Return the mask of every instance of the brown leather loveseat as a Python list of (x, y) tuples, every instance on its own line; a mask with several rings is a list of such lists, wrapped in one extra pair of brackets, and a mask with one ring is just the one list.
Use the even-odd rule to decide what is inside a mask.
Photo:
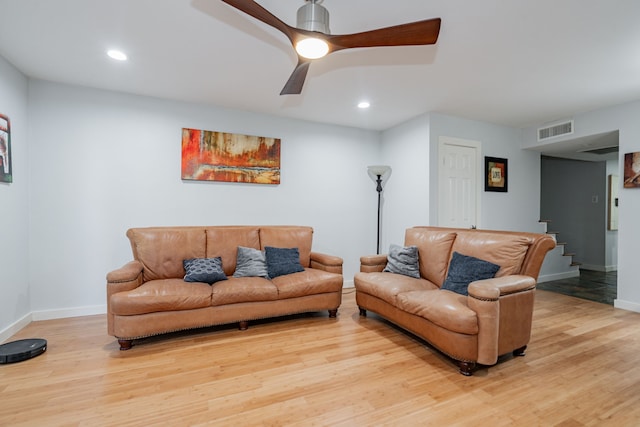
[[(161, 227), (128, 229), (127, 234), (132, 248), (134, 260), (107, 275), (107, 301), (108, 333), (118, 339), (121, 350), (129, 349), (135, 339), (182, 330), (238, 322), (241, 329), (246, 329), (250, 320), (308, 312), (328, 310), (330, 317), (335, 317), (341, 303), (343, 280), (341, 258), (311, 251), (313, 228), (302, 226), (205, 226), (201, 227)], [(296, 272), (279, 272), (277, 277), (266, 277), (251, 273), (238, 275), (237, 262), (240, 248), (259, 254), (275, 248), (289, 251), (297, 249), (299, 264)], [(185, 261), (218, 258), (225, 277), (212, 284), (197, 281), (186, 281)]]
[[(537, 278), (546, 253), (555, 247), (555, 239), (549, 235), (535, 233), (427, 227), (414, 227), (406, 230), (404, 248), (417, 247), (418, 258), (415, 277), (382, 270), (387, 266), (387, 254), (361, 257), (360, 272), (355, 274), (356, 301), (363, 317), (367, 310), (374, 312), (432, 344), (436, 348), (458, 362), (462, 375), (471, 375), (477, 364), (490, 365), (497, 363), (498, 357), (511, 352), (515, 355), (522, 355), (530, 339), (534, 301)], [(441, 289), (449, 277), (449, 266), (455, 253), (458, 258), (472, 257), (500, 267), (494, 277), (469, 283), (466, 296), (456, 291)]]

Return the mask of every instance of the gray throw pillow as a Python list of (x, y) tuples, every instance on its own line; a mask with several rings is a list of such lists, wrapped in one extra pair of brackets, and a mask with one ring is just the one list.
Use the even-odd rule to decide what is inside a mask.
[(391, 244), (387, 258), (387, 264), (382, 272), (389, 272), (404, 275), (415, 278), (420, 278), (418, 255), (418, 250), (417, 246), (411, 246), (403, 247), (395, 244)]
[(222, 268), (222, 261), (220, 256), (215, 258), (196, 258), (183, 260), (183, 265), (186, 272), (184, 277), (184, 281), (189, 282), (200, 282), (212, 284), (219, 281), (228, 280)]
[(305, 271), (300, 262), (299, 252), (298, 248), (279, 248), (266, 246), (265, 249), (265, 253), (268, 275), (272, 279), (280, 276)]
[(233, 273), (233, 277), (260, 277), (269, 278), (266, 261), (265, 253), (257, 249), (239, 246), (237, 252), (236, 271)]
[(449, 290), (464, 295), (468, 295), (468, 287), (471, 282), (478, 280), (493, 278), (500, 268), (500, 266), (484, 260), (454, 252), (450, 262), (447, 276), (440, 290)]

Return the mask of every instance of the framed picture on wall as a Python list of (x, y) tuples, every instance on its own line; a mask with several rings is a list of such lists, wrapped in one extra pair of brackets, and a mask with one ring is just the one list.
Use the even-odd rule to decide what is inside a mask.
[(485, 191), (500, 192), (508, 192), (508, 160), (505, 158), (489, 157), (485, 157)]
[(12, 181), (11, 143), (10, 121), (7, 115), (0, 113), (0, 182), (11, 183)]
[(255, 136), (186, 128), (182, 128), (182, 180), (213, 181), (265, 184), (280, 184), (280, 152), (281, 140), (277, 138)]
[(640, 187), (640, 152), (635, 152), (633, 153), (626, 153), (624, 159), (624, 177), (623, 188), (636, 188)]

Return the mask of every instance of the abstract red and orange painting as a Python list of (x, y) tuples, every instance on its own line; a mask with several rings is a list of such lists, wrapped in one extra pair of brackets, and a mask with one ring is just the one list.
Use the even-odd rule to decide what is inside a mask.
[(182, 180), (237, 182), (242, 183), (275, 184), (280, 184), (280, 148), (281, 142), (279, 138), (263, 137), (212, 131), (182, 128)]

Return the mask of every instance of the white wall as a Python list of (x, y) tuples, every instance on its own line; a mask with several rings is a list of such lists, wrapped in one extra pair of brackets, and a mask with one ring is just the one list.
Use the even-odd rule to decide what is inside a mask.
[(482, 148), (481, 156), (503, 157), (508, 159), (509, 189), (507, 193), (480, 192), (481, 220), (479, 227), (488, 229), (517, 230), (540, 232), (544, 229), (539, 223), (540, 203), (540, 154), (520, 148), (521, 130), (433, 113), (419, 116), (384, 132), (382, 136), (381, 160), (393, 167), (393, 172), (384, 190), (382, 252), (386, 252), (390, 243), (403, 243), (406, 228), (418, 225), (437, 225), (438, 205), (438, 140), (442, 136), (480, 141)]
[[(544, 229), (539, 225), (540, 203), (540, 153), (522, 150), (520, 144), (521, 130), (497, 125), (438, 114), (430, 114), (430, 123), (431, 157), (430, 164), (431, 224), (437, 224), (438, 208), (438, 140), (442, 136), (479, 141), (481, 145), (481, 179), (484, 179), (484, 156), (504, 158), (508, 159), (508, 189), (506, 193), (481, 191), (480, 200), (480, 221), (477, 228), (540, 232)], [(484, 180), (481, 187), (484, 189)]]
[[(35, 318), (102, 312), (105, 305), (105, 274), (132, 258), (125, 230), (131, 226), (205, 224), (301, 224), (314, 226), (314, 250), (344, 257), (344, 276), (348, 286), (358, 268), (360, 255), (375, 253), (377, 192), (366, 172), (367, 165), (383, 163), (393, 166), (393, 173), (384, 191), (382, 249), (403, 240), (406, 227), (437, 223), (437, 148), (440, 135), (482, 142), (482, 155), (509, 158), (509, 193), (481, 193), (481, 228), (539, 231), (540, 158), (538, 152), (526, 150), (535, 138), (535, 128), (520, 130), (438, 114), (425, 114), (382, 133), (324, 125), (238, 111), (29, 80), (0, 57), (0, 108), (11, 116), (14, 184), (0, 186), (0, 213), (8, 226), (1, 232), (0, 333), (9, 331), (32, 311)], [(241, 184), (183, 182), (180, 178), (180, 128), (189, 127), (282, 138), (282, 184), (275, 186)], [(620, 189), (620, 217), (618, 293), (617, 306), (640, 311), (640, 290), (634, 266), (640, 235), (637, 213), (640, 209), (640, 189)], [(640, 102), (575, 116), (578, 137), (620, 129), (620, 154), (640, 150)]]
[[(620, 179), (619, 198), (618, 266), (618, 294), (614, 306), (640, 312), (640, 281), (638, 281), (637, 255), (640, 248), (640, 223), (637, 216), (640, 211), (640, 189), (624, 189)], [(622, 168), (625, 153), (640, 151), (640, 102), (634, 102), (626, 104), (575, 115), (573, 118), (575, 131), (569, 138), (576, 138), (619, 130), (619, 145), (620, 151), (619, 164)], [(540, 125), (525, 129), (522, 147), (533, 147), (538, 145), (536, 138), (536, 130)], [(559, 138), (549, 143), (564, 140)], [(617, 175), (622, 176), (621, 170)]]
[(28, 110), (27, 105), (28, 81), (26, 77), (0, 56), (0, 112), (8, 116), (11, 122), (11, 140), (13, 175), (13, 183), (0, 183), (0, 343), (7, 337), (1, 332), (6, 329), (9, 336), (12, 331), (21, 327), (20, 323), (30, 312), (28, 277), (29, 266), (27, 261), (28, 241), (28, 146)]
[[(429, 194), (430, 182), (429, 164), (430, 159), (429, 115), (422, 115), (386, 131), (382, 135), (382, 147), (381, 158), (383, 163), (392, 166), (393, 172), (384, 189), (383, 218), (381, 249), (381, 253), (387, 253), (391, 243), (403, 245), (404, 241), (405, 231), (409, 227), (421, 225), (430, 225), (429, 212), (430, 198)], [(371, 214), (375, 215), (375, 210), (371, 209)], [(375, 245), (371, 253), (375, 254)]]
[[(608, 230), (608, 226), (606, 231), (605, 266), (605, 271), (612, 271), (617, 270), (618, 258), (618, 230)], [(611, 160), (606, 162), (606, 167), (607, 183), (606, 181), (607, 195), (606, 202), (608, 205), (609, 199), (609, 188), (608, 179), (609, 175), (617, 175), (619, 180), (623, 177), (619, 175), (620, 171), (619, 161), (617, 160)], [(609, 212), (607, 206), (607, 222), (609, 219)]]
[[(30, 246), (32, 305), (33, 312), (62, 310), (80, 314), (105, 310), (105, 273), (131, 260), (131, 251), (125, 233), (127, 228), (137, 226), (243, 224), (296, 224), (314, 226), (314, 250), (344, 257), (344, 280), (350, 282), (359, 267), (359, 257), (375, 246), (375, 218), (368, 207), (374, 196), (365, 166), (378, 162), (379, 133), (356, 129), (323, 125), (262, 115), (36, 81), (30, 84), (31, 153)], [(180, 180), (181, 130), (187, 127), (281, 138), (281, 185), (269, 185), (184, 181)]]

